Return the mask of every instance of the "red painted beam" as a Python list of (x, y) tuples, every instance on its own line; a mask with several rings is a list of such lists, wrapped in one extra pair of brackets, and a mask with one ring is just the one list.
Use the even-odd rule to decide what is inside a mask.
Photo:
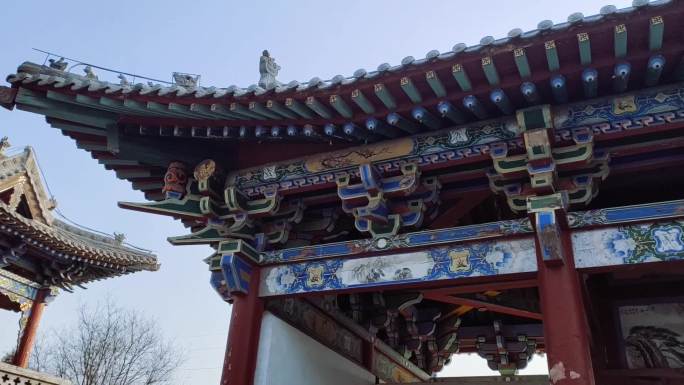
[(542, 314), (526, 310), (515, 308), (467, 298), (449, 296), (447, 295), (431, 294), (424, 294), (425, 299), (462, 306), (469, 306), (474, 308), (483, 309), (483, 308), (493, 312), (510, 315), (518, 317), (538, 320), (542, 320), (543, 318)]
[(440, 214), (428, 227), (428, 229), (437, 229), (455, 226), (460, 218), (466, 214), (473, 208), (481, 203), (493, 193), (481, 192), (476, 193), (468, 193), (463, 196), (451, 207)]
[(481, 293), (487, 291), (501, 291), (524, 288), (537, 287), (538, 283), (536, 279), (528, 279), (526, 280), (521, 280), (498, 282), (494, 282), (481, 284), (461, 285), (428, 290), (424, 290), (421, 292), (425, 295), (454, 295), (472, 293)]

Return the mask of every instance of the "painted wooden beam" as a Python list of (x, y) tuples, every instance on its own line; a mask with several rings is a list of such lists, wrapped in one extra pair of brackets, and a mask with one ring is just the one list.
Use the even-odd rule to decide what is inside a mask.
[(619, 24), (614, 27), (614, 54), (616, 58), (624, 58), (627, 54), (627, 28), (625, 24)]
[(259, 262), (268, 264), (314, 259), (322, 259), (334, 257), (360, 255), (391, 250), (398, 250), (402, 248), (416, 248), (453, 243), (472, 241), (506, 236), (531, 234), (533, 231), (530, 219), (524, 218), (517, 220), (505, 221), (432, 230), (428, 230), (394, 236), (401, 238), (401, 242), (395, 241), (394, 237), (387, 238), (387, 242), (369, 242), (361, 240), (354, 240), (327, 244), (306, 246), (281, 250), (263, 252)]
[(312, 110), (316, 113), (321, 117), (328, 119), (332, 118), (332, 114), (330, 110), (314, 97), (312, 96), (306, 98), (306, 102), (305, 103), (308, 108)]
[(300, 116), (307, 119), (312, 119), (313, 117), (312, 111), (304, 104), (297, 100), (293, 98), (287, 98), (285, 101), (285, 106)]
[(582, 32), (577, 34), (577, 36), (580, 58), (580, 63), (585, 66), (591, 64), (592, 60), (591, 47), (590, 37), (588, 33)]
[(374, 85), (374, 91), (379, 100), (389, 109), (395, 109), (397, 105), (393, 96), (384, 84), (380, 83)]
[(479, 309), (485, 309), (492, 312), (509, 315), (517, 317), (539, 320), (543, 319), (542, 314), (537, 312), (505, 306), (484, 301), (476, 300), (468, 298), (456, 297), (446, 295), (430, 294), (424, 294), (426, 299), (456, 305), (470, 306)]
[(279, 115), (269, 110), (265, 106), (257, 102), (253, 101), (248, 104), (249, 111), (254, 113), (265, 118), (272, 119), (276, 120), (281, 118)]
[(425, 73), (425, 77), (428, 84), (434, 92), (435, 96), (440, 97), (446, 97), (447, 93), (446, 94), (446, 89), (443, 84), (439, 78), (438, 74), (432, 70)]
[(469, 78), (462, 65), (457, 63), (452, 66), (452, 75), (459, 85), (462, 91), (467, 92), (472, 90), (472, 85)]
[(374, 106), (363, 93), (363, 92), (358, 89), (354, 89), (351, 94), (351, 98), (365, 113), (370, 114), (375, 114), (375, 108)]
[(680, 218), (684, 218), (684, 200), (676, 200), (672, 201), (654, 203), (601, 209), (585, 211), (569, 212), (567, 217), (570, 228), (576, 229), (600, 226), (607, 226), (628, 223), (640, 222), (667, 219)]
[(413, 103), (422, 103), (422, 97), (419, 91), (415, 85), (414, 85), (412, 80), (408, 77), (402, 77), (400, 80), (400, 86), (404, 92), (409, 98)]
[(84, 124), (90, 126), (106, 129), (111, 124), (115, 123), (117, 119), (117, 115), (104, 111), (95, 111), (74, 105), (67, 104), (50, 100), (39, 94), (22, 87), (17, 92), (15, 99), (16, 105), (18, 109), (29, 111), (50, 117)]
[(481, 59), (481, 63), (483, 71), (490, 85), (494, 86), (500, 84), (500, 79), (494, 62), (492, 56), (486, 56)]
[(329, 102), (332, 107), (343, 117), (348, 119), (352, 118), (353, 114), (351, 107), (347, 104), (341, 96), (337, 95), (331, 95), (329, 98)]
[[(330, 291), (339, 292), (350, 290), (375, 290), (379, 287), (390, 287), (394, 285), (402, 285), (485, 276), (501, 276), (509, 274), (531, 273), (537, 270), (537, 265), (534, 240), (530, 238), (519, 238), (498, 242), (484, 242), (476, 244), (455, 245), (397, 254), (389, 254), (355, 259), (335, 258), (319, 261), (312, 261), (262, 267), (263, 276), (260, 286), (260, 296), (288, 295), (299, 293), (322, 292)], [(503, 262), (492, 263), (486, 262), (490, 253), (503, 254)], [(365, 266), (382, 266), (379, 271), (364, 273)]]
[[(213, 103), (210, 107), (210, 111), (223, 117), (230, 119), (235, 119), (237, 120), (244, 119), (244, 117), (236, 113), (231, 112), (229, 108), (222, 104)], [(205, 110), (203, 106), (197, 104), (193, 104), (191, 108), (195, 108), (201, 111)]]
[(526, 53), (524, 48), (516, 48), (513, 52), (514, 60), (520, 76), (523, 79), (531, 76), (531, 71), (528, 59), (527, 58)]
[(664, 31), (664, 21), (662, 16), (655, 16), (650, 19), (649, 32), (649, 49), (652, 51), (661, 50), (662, 46)]
[(232, 113), (247, 119), (265, 120), (266, 118), (261, 115), (257, 113), (252, 111), (244, 106), (240, 104), (234, 102), (229, 104), (229, 109), (230, 113)]
[(579, 269), (627, 265), (659, 263), (664, 263), (684, 260), (684, 240), (682, 236), (684, 232), (684, 222), (680, 219), (667, 222), (653, 222), (637, 224), (633, 224), (589, 230), (575, 231), (572, 235), (572, 247), (575, 264)]
[(270, 111), (283, 117), (289, 119), (295, 119), (298, 117), (294, 113), (289, 110), (279, 102), (274, 100), (268, 100), (266, 103), (266, 108)]
[(555, 40), (549, 40), (544, 43), (545, 51), (547, 62), (548, 68), (550, 72), (557, 72), (560, 68), (558, 53)]

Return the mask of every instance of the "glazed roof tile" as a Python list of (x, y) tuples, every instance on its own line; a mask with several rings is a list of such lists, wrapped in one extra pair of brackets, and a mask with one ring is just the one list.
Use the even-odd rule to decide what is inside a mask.
[[(407, 56), (398, 64), (381, 63), (374, 72), (363, 69), (357, 70), (350, 76), (337, 75), (331, 79), (323, 80), (317, 76), (306, 82), (291, 81), (275, 88), (274, 92), (281, 93), (295, 89), (300, 92), (316, 89), (324, 89), (340, 84), (348, 84), (364, 79), (372, 79), (385, 72), (399, 72), (409, 68), (423, 65), (434, 60), (444, 60), (451, 59), (462, 53), (477, 52), (490, 45), (502, 45), (510, 43), (517, 39), (525, 40), (533, 38), (545, 31), (562, 31), (578, 23), (589, 24), (594, 23), (614, 14), (625, 15), (645, 7), (657, 8), (671, 3), (675, 0), (634, 0), (632, 6), (620, 9), (612, 5), (608, 5), (601, 8), (598, 14), (590, 16), (585, 16), (581, 13), (577, 12), (568, 16), (567, 21), (556, 23), (550, 20), (544, 20), (539, 23), (536, 29), (524, 32), (519, 28), (512, 29), (506, 37), (497, 38), (490, 36), (486, 36), (481, 39), (479, 44), (469, 46), (463, 43), (455, 44), (451, 51), (443, 52), (436, 50), (431, 50), (422, 58), (416, 59), (412, 56)], [(209, 87), (188, 87), (175, 84), (167, 86), (160, 84), (149, 85), (145, 84), (126, 85), (93, 79), (89, 79), (79, 75), (67, 73), (68, 78), (38, 74), (25, 74), (19, 73), (15, 75), (10, 75), (7, 80), (12, 83), (20, 82), (27, 83), (40, 81), (44, 84), (71, 84), (71, 90), (77, 90), (87, 86), (91, 91), (102, 90), (106, 93), (112, 93), (121, 92), (125, 94), (136, 92), (142, 95), (193, 95), (197, 98), (211, 97), (220, 98), (228, 96), (236, 98), (262, 95), (271, 91), (254, 85), (247, 87), (230, 86), (225, 88)]]

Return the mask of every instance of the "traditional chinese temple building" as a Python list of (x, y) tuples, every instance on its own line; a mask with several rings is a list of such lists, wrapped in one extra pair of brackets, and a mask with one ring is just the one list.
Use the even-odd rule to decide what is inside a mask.
[[(265, 50), (260, 61), (260, 83), (247, 87), (200, 87), (197, 76), (177, 74), (173, 83), (132, 84), (123, 72), (115, 82), (98, 78), (95, 66), (52, 57), (49, 65), (25, 62), (10, 76), (1, 101), (5, 106), (44, 115), (48, 124), (71, 138), (101, 164), (145, 194), (146, 202), (120, 202), (123, 207), (182, 220), (189, 232), (167, 238), (174, 245), (207, 244), (215, 251), (204, 258), (209, 267), (208, 280), (222, 299), (233, 304), (222, 384), (357, 384), (425, 382), (441, 370), (453, 354), (478, 353), (505, 382), (569, 384), (684, 384), (684, 151), (684, 2), (636, 0), (628, 9), (606, 6), (595, 16), (573, 14), (559, 24), (545, 19), (532, 31), (513, 30), (504, 38), (485, 37), (476, 45), (457, 44), (448, 52), (429, 51), (424, 58), (405, 57), (401, 63), (308, 82), (279, 83), (276, 60)], [(547, 353), (549, 378), (514, 376), (539, 352)], [(479, 378), (452, 383), (484, 383)]]
[(140, 271), (158, 270), (157, 258), (148, 252), (125, 245), (122, 237), (107, 237), (69, 224), (52, 216), (56, 203), (46, 192), (33, 150), (29, 147), (12, 155), (5, 154), (5, 150), (9, 145), (6, 137), (0, 141), (0, 308), (21, 313), (19, 340), (12, 365), (0, 364), (0, 385), (35, 384), (66, 384), (66, 381), (39, 374), (26, 369), (36, 333), (45, 305), (61, 291), (71, 291), (90, 282)]

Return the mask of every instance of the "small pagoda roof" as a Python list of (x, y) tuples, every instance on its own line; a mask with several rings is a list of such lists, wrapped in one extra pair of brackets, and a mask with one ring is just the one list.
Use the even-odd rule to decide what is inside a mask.
[(124, 244), (122, 239), (115, 236), (108, 236), (80, 228), (53, 217), (52, 212), (56, 205), (55, 200), (49, 199), (40, 176), (40, 172), (32, 147), (26, 147), (23, 151), (11, 156), (0, 155), (0, 246), (6, 251), (0, 259), (0, 267), (37, 284), (47, 286), (56, 286), (67, 288), (72, 285), (79, 285), (87, 282), (140, 271), (153, 271), (159, 268), (156, 256), (150, 252)]

